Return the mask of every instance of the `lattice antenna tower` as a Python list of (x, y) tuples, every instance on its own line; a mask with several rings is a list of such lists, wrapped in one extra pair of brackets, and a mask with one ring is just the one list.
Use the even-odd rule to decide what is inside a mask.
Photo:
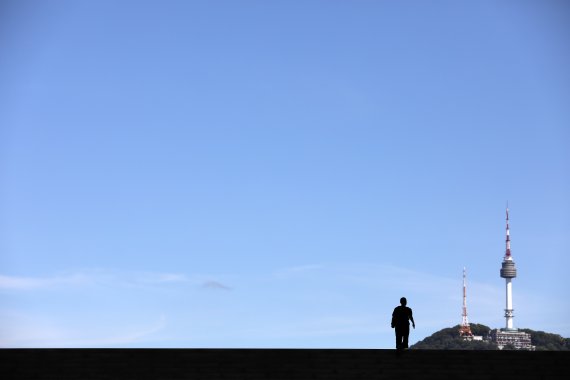
[(465, 339), (472, 339), (473, 336), (468, 319), (466, 299), (466, 270), (464, 266), (463, 271), (463, 297), (462, 318), (462, 322), (459, 331), (459, 335)]

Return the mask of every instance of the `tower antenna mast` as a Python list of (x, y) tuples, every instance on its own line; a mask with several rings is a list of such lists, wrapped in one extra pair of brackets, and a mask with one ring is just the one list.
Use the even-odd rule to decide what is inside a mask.
[(469, 325), (467, 313), (466, 296), (466, 270), (464, 266), (463, 271), (463, 297), (462, 318), (462, 322), (459, 331), (460, 336), (465, 340), (473, 339), (473, 334), (471, 330)]

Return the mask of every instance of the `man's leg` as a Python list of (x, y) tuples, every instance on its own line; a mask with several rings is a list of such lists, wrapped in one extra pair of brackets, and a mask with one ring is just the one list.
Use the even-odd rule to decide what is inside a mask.
[(404, 348), (408, 348), (409, 327), (409, 325), (405, 327), (402, 332), (403, 340), (401, 347)]
[(402, 333), (401, 328), (397, 327), (395, 328), (396, 340), (396, 349), (401, 349), (402, 347), (402, 340), (403, 336)]

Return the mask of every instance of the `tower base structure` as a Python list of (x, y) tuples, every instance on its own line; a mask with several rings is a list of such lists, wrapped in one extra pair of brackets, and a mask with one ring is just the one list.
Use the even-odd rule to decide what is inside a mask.
[(462, 337), (461, 335), (462, 340), (467, 341), (482, 341), (484, 340), (483, 336), (472, 335), (468, 336), (467, 335), (463, 335)]
[(498, 348), (501, 350), (509, 346), (519, 350), (527, 350), (534, 351), (536, 347), (532, 345), (531, 338), (531, 334), (515, 329), (495, 329), (490, 332), (490, 336), (492, 341), (497, 344)]

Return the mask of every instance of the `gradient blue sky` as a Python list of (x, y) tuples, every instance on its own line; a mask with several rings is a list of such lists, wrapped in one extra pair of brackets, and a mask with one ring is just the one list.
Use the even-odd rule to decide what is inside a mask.
[(505, 204), (510, 201), (512, 252), (520, 274), (514, 281), (515, 325), (570, 336), (568, 268), (570, 264), (570, 5), (562, 1), (2, 1), (0, 9), (0, 347), (318, 347), (391, 348), (394, 344), (389, 315), (401, 296), (407, 296), (418, 325), (409, 338), (414, 342), (461, 321), (462, 268), (467, 266), (470, 321), (503, 327), (504, 280), (498, 277), (504, 250)]

